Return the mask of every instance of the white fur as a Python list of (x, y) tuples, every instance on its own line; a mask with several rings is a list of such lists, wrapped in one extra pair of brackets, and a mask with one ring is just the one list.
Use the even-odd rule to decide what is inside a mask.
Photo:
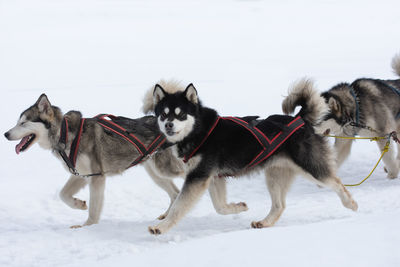
[(165, 124), (170, 121), (165, 120), (163, 122), (159, 116), (158, 121), (159, 127), (161, 131), (166, 137), (169, 142), (174, 143), (178, 142), (184, 139), (193, 129), (193, 128), (195, 121), (194, 117), (190, 115), (187, 115), (187, 119), (182, 121), (175, 119), (171, 122), (174, 124), (173, 129), (173, 131), (175, 134), (171, 136), (167, 134), (165, 127)]
[(29, 147), (33, 145), (34, 143), (38, 142), (41, 147), (45, 149), (50, 149), (51, 147), (50, 140), (49, 142), (48, 135), (48, 129), (42, 124), (44, 123), (37, 122), (27, 121), (25, 115), (22, 115), (20, 119), (18, 120), (17, 125), (8, 131), (9, 135), (9, 140), (19, 140), (26, 136), (30, 135), (35, 133), (36, 137), (32, 142)]
[(169, 108), (167, 106), (164, 110), (165, 114), (167, 114), (168, 116), (169, 112)]
[[(178, 92), (182, 92), (186, 89), (181, 84), (181, 82), (174, 80), (167, 80), (169, 81), (163, 80), (161, 80), (157, 83), (163, 88), (166, 93), (172, 94)], [(154, 86), (151, 86), (145, 94), (143, 101), (142, 111), (146, 114), (152, 113), (154, 112), (155, 104), (153, 98)]]
[(395, 74), (399, 76), (400, 76), (400, 53), (396, 55), (395, 55), (392, 60), (392, 68)]
[(341, 126), (333, 119), (330, 119), (323, 121), (318, 125), (314, 127), (316, 133), (320, 134), (324, 134), (329, 128), (330, 132), (331, 133), (335, 133), (333, 134), (341, 133), (343, 130)]
[(178, 107), (176, 108), (175, 109), (175, 114), (178, 115), (181, 113), (181, 109)]

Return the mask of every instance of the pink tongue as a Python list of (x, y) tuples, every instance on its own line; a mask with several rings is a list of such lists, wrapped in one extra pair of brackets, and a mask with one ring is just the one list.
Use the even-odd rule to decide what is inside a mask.
[(22, 147), (26, 144), (29, 139), (29, 136), (24, 136), (26, 137), (22, 138), (21, 142), (17, 145), (15, 149), (17, 155), (18, 154), (19, 154)]

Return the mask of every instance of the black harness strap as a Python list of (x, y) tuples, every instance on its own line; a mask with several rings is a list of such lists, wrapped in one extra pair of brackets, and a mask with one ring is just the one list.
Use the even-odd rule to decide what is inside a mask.
[(58, 151), (60, 155), (68, 167), (71, 173), (77, 176), (82, 176), (87, 177), (101, 175), (101, 173), (92, 174), (86, 175), (80, 175), (76, 169), (76, 159), (82, 133), (85, 119), (81, 119), (80, 121), (80, 125), (77, 133), (71, 144), (69, 156), (66, 155), (65, 151), (66, 145), (68, 141), (68, 122), (66, 118), (64, 118), (61, 125), (59, 143), (63, 145), (63, 149)]
[(240, 125), (252, 133), (254, 137), (255, 137), (262, 147), (262, 151), (257, 155), (255, 157), (245, 168), (250, 168), (255, 166), (263, 162), (275, 152), (291, 135), (299, 129), (305, 124), (303, 120), (298, 116), (288, 124), (285, 126), (284, 130), (275, 135), (271, 140), (262, 132), (255, 126), (250, 125), (249, 123), (238, 118), (232, 117), (226, 117), (222, 119), (230, 120)]
[[(111, 120), (117, 117), (107, 114), (101, 114), (97, 116), (95, 118), (100, 125), (105, 128), (117, 134), (125, 139), (135, 146), (140, 154), (140, 156), (136, 159), (133, 162), (128, 168), (136, 165), (142, 162), (143, 159), (149, 155), (150, 155), (164, 143), (167, 139), (160, 133), (151, 144), (147, 147), (135, 136), (127, 130)], [(63, 148), (58, 151), (60, 155), (68, 167), (71, 173), (77, 176), (85, 177), (98, 176), (103, 174), (101, 173), (97, 173), (82, 175), (76, 170), (76, 163), (77, 155), (82, 134), (85, 120), (83, 117), (80, 121), (80, 125), (77, 133), (74, 139), (71, 144), (69, 156), (65, 153), (66, 145), (68, 141), (68, 122), (66, 118), (64, 118), (61, 125), (59, 143), (63, 145)]]
[(203, 144), (215, 128), (216, 127), (218, 123), (221, 118), (221, 117), (218, 116), (217, 119), (212, 126), (206, 135), (200, 143), (190, 154), (186, 155), (184, 155), (184, 160), (183, 158), (184, 163), (187, 163), (190, 158), (192, 158), (192, 157)]
[(136, 148), (141, 155), (136, 159), (133, 162), (128, 168), (136, 165), (142, 162), (143, 159), (149, 155), (150, 155), (166, 141), (166, 138), (160, 133), (156, 138), (148, 147), (143, 143), (134, 135), (124, 128), (113, 121), (116, 117), (112, 115), (108, 114), (101, 114), (96, 116), (97, 122), (103, 127), (119, 135), (136, 147)]
[(198, 150), (203, 144), (213, 131), (220, 120), (221, 119), (225, 120), (229, 120), (243, 127), (247, 130), (250, 131), (262, 147), (261, 151), (255, 157), (245, 168), (250, 168), (255, 166), (266, 160), (269, 157), (294, 133), (299, 129), (304, 126), (305, 123), (299, 115), (288, 124), (284, 126), (284, 130), (275, 135), (271, 140), (261, 131), (255, 126), (239, 118), (235, 117), (218, 117), (217, 119), (207, 134), (199, 145), (190, 153), (184, 156), (184, 160), (185, 164)]

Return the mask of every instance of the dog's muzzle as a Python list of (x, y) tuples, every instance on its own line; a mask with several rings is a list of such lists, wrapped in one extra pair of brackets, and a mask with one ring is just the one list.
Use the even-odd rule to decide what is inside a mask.
[(171, 136), (175, 134), (174, 130), (173, 132), (174, 124), (172, 122), (168, 122), (165, 124), (165, 128), (167, 135)]

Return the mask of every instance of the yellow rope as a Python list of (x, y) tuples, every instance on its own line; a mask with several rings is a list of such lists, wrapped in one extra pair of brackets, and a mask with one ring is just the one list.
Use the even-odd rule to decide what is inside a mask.
[(368, 179), (372, 174), (380, 162), (384, 155), (389, 149), (391, 135), (388, 136), (390, 137), (385, 136), (375, 137), (354, 137), (338, 136), (325, 134), (325, 136), (330, 137), (341, 139), (365, 139), (373, 141), (378, 141), (384, 139), (388, 139), (382, 151), (382, 153), (378, 161), (375, 165), (374, 167), (368, 175), (367, 177), (366, 177), (360, 182), (356, 184), (345, 184), (345, 186), (350, 187), (358, 186), (360, 185)]
[(338, 136), (325, 134), (324, 136), (329, 137), (331, 137), (339, 139), (361, 139), (365, 140), (365, 139), (373, 141), (376, 141), (389, 138), (387, 136), (371, 137), (354, 137), (342, 136)]
[(371, 171), (366, 178), (365, 178), (360, 182), (356, 184), (345, 184), (345, 186), (350, 187), (358, 186), (360, 185), (370, 177), (380, 162), (384, 155), (389, 149), (390, 142), (390, 138), (386, 143), (381, 155), (378, 161), (375, 165), (373, 169)]

